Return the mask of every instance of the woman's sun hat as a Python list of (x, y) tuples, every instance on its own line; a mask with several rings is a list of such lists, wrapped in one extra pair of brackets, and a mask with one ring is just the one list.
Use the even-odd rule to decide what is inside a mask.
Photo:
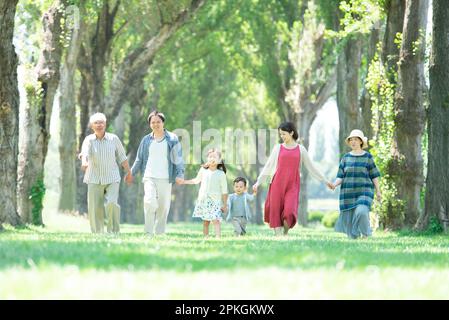
[(349, 141), (349, 139), (353, 137), (357, 137), (361, 139), (363, 143), (362, 145), (362, 149), (364, 149), (368, 148), (368, 138), (364, 136), (364, 134), (361, 130), (355, 129), (353, 130), (352, 130), (350, 134), (346, 139), (346, 144), (350, 146)]

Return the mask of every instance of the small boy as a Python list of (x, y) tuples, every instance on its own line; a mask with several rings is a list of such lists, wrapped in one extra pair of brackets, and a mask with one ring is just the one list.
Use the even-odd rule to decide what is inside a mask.
[(246, 224), (250, 218), (251, 214), (250, 208), (247, 201), (253, 201), (255, 192), (253, 195), (247, 194), (247, 182), (245, 178), (242, 177), (238, 177), (233, 181), (234, 185), (234, 189), (235, 193), (231, 194), (228, 199), (227, 205), (228, 209), (227, 221), (232, 219), (232, 223), (234, 227), (234, 231), (235, 235), (240, 236), (246, 234)]

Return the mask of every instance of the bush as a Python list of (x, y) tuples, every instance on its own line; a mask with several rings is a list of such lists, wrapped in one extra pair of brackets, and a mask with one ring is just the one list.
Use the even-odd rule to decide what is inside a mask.
[(438, 234), (443, 232), (444, 230), (444, 229), (440, 222), (438, 218), (433, 216), (433, 217), (430, 218), (428, 227), (427, 232), (431, 234)]
[(332, 228), (334, 227), (337, 220), (339, 216), (339, 212), (334, 211), (324, 215), (321, 221), (321, 222), (325, 227)]
[(310, 211), (308, 215), (308, 221), (311, 222), (321, 222), (323, 217), (324, 217), (325, 213), (322, 211)]

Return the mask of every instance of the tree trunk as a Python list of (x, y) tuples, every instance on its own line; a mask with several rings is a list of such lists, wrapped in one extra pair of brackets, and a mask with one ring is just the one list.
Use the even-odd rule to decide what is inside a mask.
[(18, 181), (18, 204), (19, 212), (24, 222), (42, 225), (42, 203), (45, 190), (43, 183), (44, 175), (44, 164), (48, 146), (50, 121), (54, 97), (58, 86), (60, 74), (59, 72), (62, 47), (60, 43), (61, 28), (60, 21), (62, 14), (58, 9), (59, 0), (43, 15), (44, 34), (43, 47), (37, 67), (37, 77), (38, 83), (35, 87), (27, 86), (27, 92), (28, 104), (25, 111), (24, 141), (21, 141), (19, 160)]
[(76, 210), (77, 178), (76, 167), (77, 145), (76, 122), (73, 117), (76, 113), (76, 102), (74, 76), (76, 71), (76, 63), (81, 42), (80, 29), (75, 25), (71, 34), (71, 39), (64, 62), (61, 68), (60, 95), (59, 102), (60, 110), (59, 114), (60, 124), (60, 141), (59, 146), (61, 173), (59, 181), (60, 188), (59, 203), (58, 207), (60, 211), (72, 211)]
[(388, 0), (386, 5), (387, 19), (386, 28), (383, 41), (382, 60), (385, 65), (389, 71), (388, 74), (388, 78), (390, 83), (396, 83), (397, 64), (399, 57), (399, 48), (395, 41), (397, 34), (403, 32), (403, 28), (405, 9), (405, 0)]
[[(81, 82), (78, 97), (79, 110), (80, 118), (80, 124), (79, 131), (82, 133), (85, 129), (85, 125), (88, 123), (89, 117), (89, 99), (87, 80), (85, 74), (81, 73)], [(83, 181), (84, 173), (81, 169), (81, 161), (75, 159), (76, 167), (76, 179), (77, 184), (76, 195), (76, 208), (78, 212), (82, 214), (87, 213), (87, 185)], [(80, 150), (85, 135), (81, 134), (78, 138), (78, 153)]]
[[(362, 116), (362, 125), (364, 134), (369, 138), (367, 139), (372, 139), (374, 134), (373, 129), (371, 123), (373, 115), (372, 114), (372, 105), (371, 96), (368, 89), (364, 85), (363, 87), (362, 94), (360, 104)], [(379, 28), (375, 25), (371, 31), (368, 39), (367, 50), (366, 54), (367, 60), (366, 74), (368, 74), (368, 69), (374, 57), (377, 50), (377, 45), (380, 39), (380, 32)]]
[(447, 50), (449, 43), (449, 8), (446, 1), (442, 0), (433, 0), (433, 10), (432, 51), (429, 70), (430, 80), (430, 105), (428, 111), (428, 139), (429, 143), (428, 152), (428, 170), (426, 182), (425, 207), (424, 213), (417, 225), (419, 229), (425, 229), (427, 226), (431, 217), (436, 217), (444, 228), (445, 232), (449, 232), (449, 171), (447, 167), (447, 161), (449, 154), (449, 127), (448, 123), (449, 115), (449, 58)]
[[(309, 174), (306, 168), (301, 168), (300, 190), (299, 197), (299, 203), (298, 222), (305, 228), (308, 224), (308, 186), (307, 188)], [(310, 132), (310, 128), (316, 115), (316, 112), (311, 119), (304, 119), (307, 117), (301, 117), (299, 120), (298, 128), (301, 140), (301, 144), (308, 150), (309, 144)]]
[(0, 174), (2, 181), (0, 203), (0, 231), (4, 222), (15, 226), (21, 224), (21, 221), (17, 211), (17, 166), (19, 123), (19, 95), (17, 77), (17, 69), (18, 61), (13, 43), (14, 22), (17, 0), (8, 0), (0, 2), (0, 156), (1, 160), (0, 167)]
[[(131, 105), (136, 107), (131, 107), (131, 120), (129, 124), (129, 141), (126, 147), (128, 158), (130, 166), (134, 163), (136, 156), (138, 147), (143, 136), (149, 132), (147, 117), (144, 106), (147, 93), (145, 89), (143, 81), (139, 81), (138, 83), (132, 86), (131, 101)], [(123, 183), (120, 185), (120, 194), (123, 222), (136, 223), (139, 221), (138, 203), (141, 203), (143, 198), (138, 196), (139, 194), (140, 177), (135, 177), (135, 182), (129, 186)]]
[(337, 69), (337, 102), (339, 117), (339, 135), (340, 157), (344, 154), (347, 149), (345, 142), (345, 139), (352, 129), (362, 129), (362, 118), (359, 106), (359, 72), (361, 61), (361, 36), (358, 35), (353, 38), (349, 38), (338, 58)]
[(394, 104), (396, 132), (393, 153), (393, 162), (389, 168), (394, 170), (387, 173), (390, 177), (395, 177), (399, 199), (404, 201), (404, 224), (409, 227), (413, 227), (417, 221), (420, 211), (420, 192), (424, 181), (423, 174), (423, 163), (421, 143), (425, 123), (424, 100), (425, 85), (424, 72), (425, 35), (427, 20), (428, 1), (407, 0), (406, 5), (402, 42), (399, 59), (398, 81)]

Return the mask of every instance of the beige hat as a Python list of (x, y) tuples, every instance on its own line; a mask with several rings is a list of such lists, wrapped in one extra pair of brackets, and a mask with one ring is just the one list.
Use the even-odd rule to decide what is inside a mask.
[(350, 134), (346, 139), (346, 144), (350, 145), (349, 143), (349, 139), (353, 137), (358, 137), (362, 140), (363, 144), (362, 145), (362, 149), (364, 149), (368, 148), (368, 138), (364, 136), (364, 134), (361, 130), (355, 129), (353, 130), (352, 130)]

